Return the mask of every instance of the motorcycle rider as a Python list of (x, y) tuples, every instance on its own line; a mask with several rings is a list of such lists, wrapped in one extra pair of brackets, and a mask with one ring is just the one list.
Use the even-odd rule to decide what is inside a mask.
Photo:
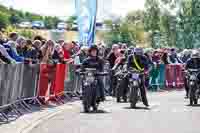
[[(84, 71), (85, 68), (93, 68), (97, 70), (99, 72), (103, 72), (103, 66), (104, 62), (103, 59), (101, 59), (98, 55), (98, 51), (99, 53), (98, 47), (96, 45), (92, 45), (89, 49), (88, 54), (89, 52), (89, 57), (84, 60), (81, 67), (81, 71)], [(104, 89), (103, 82), (101, 78), (102, 77), (98, 77), (98, 84), (97, 82), (98, 86), (97, 84), (99, 91), (100, 95), (100, 99), (98, 100), (102, 101), (105, 101)]]
[[(148, 70), (148, 60), (145, 56), (143, 52), (143, 49), (139, 48), (135, 48), (134, 50), (134, 54), (133, 54), (128, 57), (128, 62), (127, 67), (128, 71), (130, 68), (133, 69), (134, 69), (140, 72), (145, 72), (143, 71)], [(144, 75), (140, 75), (142, 76), (140, 77), (142, 82), (141, 85), (140, 89), (141, 93), (142, 100), (144, 105), (148, 107), (149, 106), (148, 101), (146, 95), (145, 83), (144, 79)], [(129, 82), (129, 80), (126, 81)], [(128, 83), (127, 84), (128, 86)]]
[[(190, 57), (186, 63), (186, 70), (191, 69), (199, 69), (200, 71), (200, 55), (198, 51), (196, 50), (195, 49), (192, 53), (191, 58)], [(188, 98), (189, 90), (189, 88), (188, 83), (186, 77), (185, 80), (185, 86), (186, 94), (186, 98)], [(198, 79), (200, 79), (200, 75), (197, 76), (199, 76)]]
[[(119, 53), (118, 57), (115, 62), (115, 66), (112, 69), (113, 72), (116, 79), (118, 79), (120, 75), (121, 80), (120, 78), (121, 81), (117, 81), (118, 86), (115, 86), (115, 90), (114, 92), (116, 96), (116, 97), (118, 97), (118, 94), (122, 95), (125, 103), (126, 101), (127, 103), (127, 99), (128, 87), (126, 86), (127, 82), (126, 82), (128, 79), (127, 73), (123, 73), (128, 71), (126, 71), (127, 66), (126, 68), (126, 63), (125, 50), (119, 50)], [(118, 91), (116, 90), (120, 89), (121, 90), (120, 93), (117, 93)], [(117, 100), (117, 102), (120, 102), (120, 99), (117, 98)], [(123, 78), (121, 77), (122, 75), (123, 77)], [(122, 94), (120, 94), (121, 92)]]

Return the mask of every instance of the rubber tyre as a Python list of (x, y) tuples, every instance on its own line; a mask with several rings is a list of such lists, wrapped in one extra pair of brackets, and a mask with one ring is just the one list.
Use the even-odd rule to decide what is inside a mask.
[(92, 87), (90, 86), (86, 87), (88, 88), (83, 88), (85, 89), (83, 93), (83, 99), (82, 97), (83, 103), (84, 112), (86, 113), (90, 112), (90, 108), (92, 104), (92, 100), (93, 94), (92, 96), (93, 91), (92, 93)]
[(194, 105), (197, 105), (198, 103), (198, 99), (194, 99)]
[(117, 97), (117, 103), (120, 103), (121, 102), (121, 98), (119, 97)]
[(124, 96), (123, 99), (124, 102), (127, 103), (127, 96)]
[(193, 106), (195, 101), (194, 96), (195, 98), (194, 91), (195, 86), (190, 86), (189, 95), (190, 101), (190, 105)]
[(190, 98), (190, 106), (193, 106), (193, 98)]
[(86, 103), (88, 102), (84, 102), (83, 104), (84, 108), (84, 113), (89, 113), (90, 112), (90, 108), (88, 104)]
[(138, 102), (138, 97), (137, 88), (132, 88), (131, 91), (130, 95), (130, 99), (131, 105), (130, 106), (131, 108), (135, 108), (136, 106), (137, 100)]

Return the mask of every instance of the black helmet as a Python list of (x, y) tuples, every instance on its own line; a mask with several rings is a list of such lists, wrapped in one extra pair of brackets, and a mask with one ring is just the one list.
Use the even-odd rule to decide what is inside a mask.
[(96, 50), (97, 52), (97, 56), (99, 51), (97, 45), (91, 45), (89, 49), (89, 53), (91, 53), (92, 50)]

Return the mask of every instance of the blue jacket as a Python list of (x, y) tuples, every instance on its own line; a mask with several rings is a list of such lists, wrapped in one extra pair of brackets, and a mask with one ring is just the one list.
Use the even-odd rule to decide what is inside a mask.
[(19, 54), (15, 51), (17, 50), (15, 50), (10, 46), (6, 44), (4, 45), (3, 45), (7, 50), (8, 53), (11, 57), (12, 58), (16, 61), (19, 62), (23, 62), (24, 60), (24, 58), (18, 55)]

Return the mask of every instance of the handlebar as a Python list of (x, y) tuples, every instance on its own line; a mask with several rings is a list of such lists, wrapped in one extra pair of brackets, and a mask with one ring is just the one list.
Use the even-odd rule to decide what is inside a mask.
[[(106, 76), (110, 73), (107, 72), (93, 72), (95, 76)], [(81, 75), (85, 75), (89, 72), (88, 71), (80, 72), (80, 71), (76, 73), (79, 73)]]
[(145, 71), (141, 71), (134, 69), (129, 69), (128, 72), (131, 73), (138, 73), (143, 74), (144, 72)]

